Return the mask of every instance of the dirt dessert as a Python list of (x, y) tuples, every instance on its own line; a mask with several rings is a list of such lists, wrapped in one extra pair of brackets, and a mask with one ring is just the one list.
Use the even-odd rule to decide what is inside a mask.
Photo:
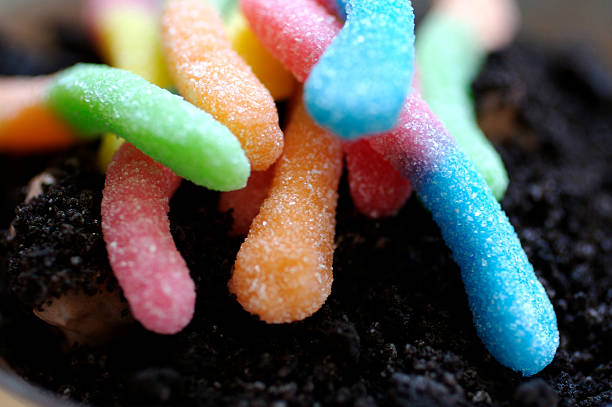
[[(160, 406), (246, 405), (303, 406), (319, 405), (550, 406), (602, 406), (612, 402), (612, 269), (612, 114), (612, 79), (589, 54), (539, 49), (530, 45), (516, 45), (491, 56), (474, 86), (481, 123), (489, 137), (497, 141), (512, 180), (503, 204), (557, 312), (562, 343), (552, 364), (534, 378), (526, 379), (499, 365), (487, 352), (476, 335), (458, 269), (429, 214), (414, 197), (395, 219), (371, 221), (355, 213), (344, 181), (340, 189), (333, 292), (320, 312), (303, 322), (279, 326), (266, 325), (245, 313), (225, 288), (241, 238), (230, 236), (231, 214), (217, 212), (218, 194), (184, 182), (171, 202), (172, 233), (197, 285), (198, 299), (195, 318), (185, 331), (170, 337), (158, 336), (133, 325), (102, 347), (68, 346), (63, 336), (34, 316), (31, 308), (70, 290), (92, 295), (102, 285), (112, 293), (115, 289), (106, 258), (100, 228), (99, 208), (103, 179), (93, 168), (95, 145), (45, 158), (45, 166), (23, 166), (22, 160), (0, 158), (4, 175), (0, 187), (15, 199), (2, 205), (0, 255), (0, 354), (19, 375), (68, 399), (100, 406), (135, 405)], [(22, 200), (28, 180), (46, 168), (56, 181), (29, 202), (18, 206), (14, 237), (8, 237), (12, 207)]]

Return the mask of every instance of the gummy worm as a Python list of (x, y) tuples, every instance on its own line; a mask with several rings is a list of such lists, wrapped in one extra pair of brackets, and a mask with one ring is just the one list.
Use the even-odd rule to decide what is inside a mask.
[(229, 286), (244, 309), (269, 323), (285, 323), (303, 319), (311, 315), (321, 307), (330, 293), (333, 278), (332, 267), (334, 246), (335, 214), (338, 195), (337, 190), (342, 168), (342, 149), (340, 141), (336, 137), (314, 124), (306, 112), (301, 102), (297, 102), (288, 125), (284, 152), (276, 166), (269, 194), (252, 224), (248, 236), (239, 251)]
[(526, 375), (536, 374), (552, 361), (559, 343), (559, 336), (554, 309), (542, 285), (538, 280), (512, 225), (474, 165), (458, 146), (418, 94), (414, 91), (402, 111), (399, 126), (392, 132), (369, 139), (371, 145), (408, 179), (425, 206), (430, 210), (434, 219), (440, 228), (444, 239), (460, 268), (477, 333), (489, 351), (500, 363)]
[(50, 151), (65, 148), (75, 144), (78, 138), (66, 123), (65, 123), (44, 105), (44, 93), (53, 79), (50, 75), (41, 77), (22, 77), (0, 78), (0, 152), (18, 154)]
[(208, 114), (169, 92), (149, 83), (141, 77), (122, 70), (98, 65), (80, 64), (58, 75), (47, 92), (47, 104), (58, 114), (83, 134), (88, 135), (110, 132), (120, 135), (150, 157), (172, 169), (176, 174), (197, 184), (216, 190), (235, 190), (245, 186), (250, 172), (249, 163), (238, 141), (227, 128), (216, 121)]
[[(299, 81), (303, 82), (309, 75), (310, 71), (341, 28), (340, 22), (321, 5), (313, 0), (242, 0), (243, 10), (255, 33), (260, 39), (265, 47), (289, 69)], [(410, 195), (410, 185), (392, 166), (382, 161), (381, 155), (358, 140), (356, 147), (351, 147), (351, 142), (345, 146), (351, 195), (357, 209), (366, 216), (375, 217), (387, 216), (400, 210)]]
[(271, 54), (262, 44), (250, 28), (242, 12), (238, 10), (229, 18), (227, 25), (227, 31), (233, 48), (245, 61), (252, 69), (255, 75), (269, 91), (274, 100), (283, 100), (289, 98), (294, 92), (296, 88), (296, 81), (291, 73), (276, 59)]
[(382, 155), (372, 148), (367, 139), (350, 142), (345, 142), (344, 146), (350, 191), (353, 202), (358, 211), (373, 219), (394, 216), (404, 205), (412, 193), (410, 182), (406, 179), (387, 162)]
[(261, 42), (285, 67), (291, 71), (299, 82), (305, 82), (312, 68), (319, 60), (323, 53), (342, 27), (341, 23), (322, 6), (318, 4), (313, 0), (241, 0), (242, 9), (254, 32)]
[(176, 248), (171, 235), (168, 215), (170, 198), (181, 183), (181, 178), (168, 169), (146, 156), (129, 143), (125, 143), (115, 155), (107, 170), (102, 203), (102, 228), (111, 266), (127, 299), (134, 317), (147, 329), (162, 334), (174, 334), (183, 329), (193, 317), (196, 296), (195, 285), (190, 277), (188, 267)]
[(177, 87), (182, 95), (193, 104), (210, 113), (233, 132), (240, 141), (253, 169), (257, 171), (265, 170), (277, 160), (283, 150), (283, 136), (278, 123), (278, 115), (274, 101), (268, 91), (259, 81), (248, 66), (232, 48), (221, 21), (215, 10), (200, 0), (170, 0), (165, 5), (162, 15), (162, 39), (171, 74)]
[(491, 189), (497, 199), (503, 198), (508, 184), (508, 176), (501, 158), (478, 126), (470, 89), (471, 84), (479, 70), (486, 52), (478, 43), (474, 33), (462, 22), (438, 12), (431, 12), (420, 27), (417, 39), (417, 57), (421, 70), (422, 93), (431, 108), (441, 120), (462, 149), (471, 158)]
[(248, 233), (251, 223), (258, 213), (262, 204), (268, 195), (270, 186), (274, 175), (274, 166), (265, 171), (256, 171), (252, 172), (245, 188), (234, 191), (224, 192), (220, 194), (219, 203), (219, 209), (222, 213), (232, 210), (233, 221), (232, 234), (237, 235), (245, 235)]
[[(159, 2), (155, 0), (89, 0), (85, 7), (85, 19), (95, 43), (107, 62), (112, 66), (130, 71), (163, 88), (167, 88), (172, 84), (162, 56), (157, 6)], [(98, 163), (101, 170), (105, 170), (113, 155), (124, 141), (112, 134), (103, 135), (98, 156)]]
[(229, 21), (232, 17), (239, 9), (239, 0), (206, 0), (206, 3), (215, 9), (223, 19), (225, 22)]
[[(432, 213), (461, 270), (477, 331), (485, 346), (499, 362), (526, 375), (535, 374), (552, 361), (560, 340), (554, 311), (545, 291), (537, 279), (512, 226), (471, 162), (458, 148), (437, 118), (433, 115), (417, 93), (413, 92), (412, 96), (407, 100), (400, 116), (400, 123), (396, 130), (370, 140), (373, 146), (398, 170), (411, 181), (412, 186)], [(327, 12), (325, 8), (309, 0), (292, 0), (290, 5), (284, 0), (243, 0), (243, 7), (246, 15), (264, 45), (289, 67), (300, 64), (299, 58), (306, 63), (318, 57), (299, 52), (300, 42), (295, 43), (281, 30), (273, 35), (260, 30), (268, 25), (281, 29), (285, 23), (294, 25), (288, 32), (301, 34), (300, 39), (311, 44), (304, 44), (307, 50), (323, 50), (329, 42), (330, 33), (337, 29), (337, 23), (324, 17)], [(310, 14), (293, 21), (288, 13), (293, 7), (304, 7)], [(306, 35), (314, 32), (322, 35)], [(276, 6), (276, 13), (270, 12)]]
[(344, 138), (351, 139), (361, 136), (390, 130), (395, 126), (403, 103), (410, 91), (414, 65), (414, 14), (410, 0), (349, 0), (346, 8), (348, 16), (345, 25), (324, 52), (312, 70), (305, 84), (304, 96), (307, 109), (316, 122)]

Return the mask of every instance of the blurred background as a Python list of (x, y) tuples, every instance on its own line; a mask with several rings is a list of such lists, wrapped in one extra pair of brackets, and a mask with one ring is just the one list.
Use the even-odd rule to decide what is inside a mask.
[[(612, 0), (518, 0), (522, 13), (523, 20), (521, 37), (547, 45), (555, 46), (570, 43), (591, 47), (612, 71)], [(0, 35), (10, 32), (15, 41), (20, 41), (24, 38), (36, 37), (43, 48), (48, 37), (44, 31), (39, 29), (45, 25), (32, 23), (42, 21), (52, 24), (59, 19), (69, 19), (78, 16), (80, 0), (0, 0)], [(428, 6), (431, 0), (413, 0), (417, 13), (422, 13)]]

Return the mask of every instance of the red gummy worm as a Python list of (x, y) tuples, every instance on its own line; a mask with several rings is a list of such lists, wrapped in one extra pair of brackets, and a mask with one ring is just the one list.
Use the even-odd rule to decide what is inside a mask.
[(193, 316), (196, 296), (194, 283), (190, 277), (189, 270), (184, 260), (177, 250), (170, 232), (170, 223), (168, 217), (170, 199), (180, 184), (181, 178), (168, 169), (145, 155), (127, 142), (117, 152), (107, 170), (102, 203), (102, 228), (111, 266), (127, 299), (134, 317), (147, 329), (162, 334), (171, 334), (179, 332), (188, 324)]
[(262, 204), (267, 197), (274, 173), (274, 167), (270, 167), (267, 171), (256, 171), (252, 172), (246, 187), (239, 190), (220, 193), (219, 210), (223, 212), (233, 210), (232, 214), (234, 221), (232, 230), (232, 234), (239, 235), (246, 235), (254, 218), (256, 217)]
[(350, 191), (353, 202), (359, 212), (371, 218), (389, 217), (395, 215), (404, 205), (412, 193), (410, 182), (406, 179), (379, 153), (373, 148), (367, 138), (355, 141), (344, 143)]

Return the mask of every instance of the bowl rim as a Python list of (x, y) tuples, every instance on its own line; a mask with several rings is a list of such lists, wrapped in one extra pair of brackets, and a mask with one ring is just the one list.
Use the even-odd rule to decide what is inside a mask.
[(31, 384), (16, 374), (5, 370), (4, 368), (0, 368), (0, 390), (5, 390), (8, 396), (13, 398), (17, 397), (16, 402), (27, 402), (23, 406), (36, 407), (78, 407), (82, 405), (68, 400), (63, 400), (56, 394), (45, 388)]

